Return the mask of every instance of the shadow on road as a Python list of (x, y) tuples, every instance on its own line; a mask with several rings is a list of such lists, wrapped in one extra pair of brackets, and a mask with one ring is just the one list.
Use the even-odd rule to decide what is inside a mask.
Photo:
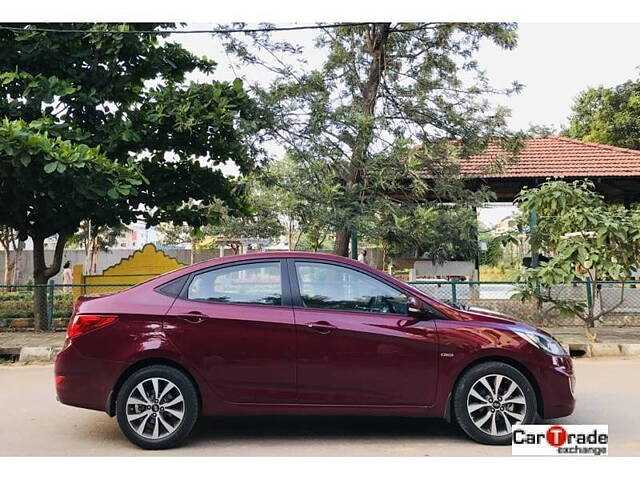
[(348, 439), (361, 440), (365, 438), (384, 440), (390, 439), (399, 440), (403, 438), (410, 439), (427, 438), (431, 440), (467, 440), (459, 428), (440, 419), (385, 417), (362, 417), (304, 416), (250, 416), (246, 417), (205, 417), (198, 421), (191, 436), (191, 444), (201, 441), (241, 439), (247, 440), (284, 439), (290, 440), (311, 439), (317, 440)]

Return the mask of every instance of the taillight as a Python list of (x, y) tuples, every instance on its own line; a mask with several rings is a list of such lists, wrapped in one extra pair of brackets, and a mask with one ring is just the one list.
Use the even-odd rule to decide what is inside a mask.
[(87, 333), (91, 331), (105, 326), (115, 322), (118, 316), (96, 315), (79, 314), (81, 315), (75, 315), (69, 325), (67, 332), (67, 338), (69, 339), (74, 338)]

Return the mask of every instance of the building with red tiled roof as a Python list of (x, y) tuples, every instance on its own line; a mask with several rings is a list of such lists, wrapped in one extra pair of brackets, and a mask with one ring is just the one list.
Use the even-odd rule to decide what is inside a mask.
[(567, 180), (583, 179), (587, 178), (593, 181), (598, 191), (606, 197), (608, 201), (628, 204), (640, 200), (640, 151), (581, 141), (563, 137), (540, 137), (525, 140), (525, 146), (514, 159), (497, 145), (490, 145), (484, 153), (459, 160), (460, 173), (469, 179), (470, 184), (486, 184), (494, 191), (500, 201), (510, 201), (525, 186), (533, 186), (544, 181), (548, 178), (561, 178)]

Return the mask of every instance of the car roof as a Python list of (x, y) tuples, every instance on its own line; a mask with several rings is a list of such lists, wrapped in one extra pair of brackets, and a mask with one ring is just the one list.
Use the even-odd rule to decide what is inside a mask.
[(300, 251), (288, 251), (273, 251), (252, 253), (235, 255), (220, 257), (212, 260), (237, 258), (238, 257), (244, 257), (267, 258), (277, 256), (292, 258), (293, 257), (337, 259), (349, 259), (345, 257), (334, 254), (316, 252)]
[(274, 251), (272, 252), (262, 252), (227, 256), (203, 261), (192, 265), (193, 267), (198, 266), (198, 269), (205, 268), (209, 266), (221, 265), (226, 263), (251, 260), (276, 259), (284, 258), (305, 259), (310, 259), (330, 261), (351, 264), (360, 267), (367, 266), (361, 262), (338, 255), (323, 253), (296, 251)]

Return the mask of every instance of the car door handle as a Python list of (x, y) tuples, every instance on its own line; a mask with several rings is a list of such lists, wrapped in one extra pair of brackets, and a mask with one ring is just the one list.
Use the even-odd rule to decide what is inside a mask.
[(203, 322), (208, 316), (198, 311), (191, 311), (181, 317), (183, 319), (188, 322), (194, 324), (198, 324)]
[(316, 332), (322, 334), (328, 334), (330, 333), (337, 328), (333, 325), (327, 322), (323, 321), (318, 321), (320, 322), (316, 322), (307, 324), (308, 327), (313, 329)]

